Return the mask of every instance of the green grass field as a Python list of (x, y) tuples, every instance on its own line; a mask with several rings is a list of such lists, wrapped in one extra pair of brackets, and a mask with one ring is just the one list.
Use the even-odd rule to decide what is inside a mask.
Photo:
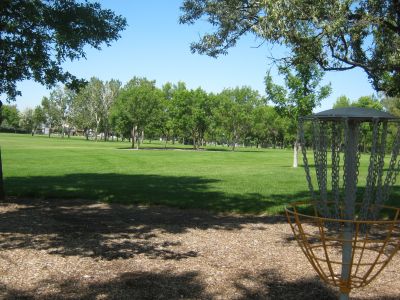
[[(261, 150), (242, 148), (234, 152), (211, 147), (208, 151), (192, 151), (188, 149), (172, 150), (130, 150), (128, 142), (100, 142), (88, 141), (78, 138), (65, 139), (40, 136), (0, 134), (0, 144), (2, 148), (3, 170), (7, 195), (54, 199), (61, 198), (75, 198), (131, 204), (165, 205), (183, 208), (197, 208), (220, 212), (257, 213), (267, 213), (272, 214), (281, 212), (285, 203), (297, 200), (305, 200), (309, 196), (303, 168), (292, 169), (292, 151), (277, 149)], [(163, 144), (152, 143), (143, 145), (147, 147), (163, 147)], [(360, 173), (366, 173), (363, 168)]]

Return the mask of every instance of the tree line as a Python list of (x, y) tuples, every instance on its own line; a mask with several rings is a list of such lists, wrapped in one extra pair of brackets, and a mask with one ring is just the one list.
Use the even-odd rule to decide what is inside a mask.
[[(103, 81), (93, 76), (85, 87), (78, 92), (60, 86), (52, 90), (48, 96), (43, 98), (41, 104), (33, 108), (28, 108), (21, 112), (14, 105), (5, 105), (2, 110), (2, 122), (1, 126), (3, 130), (28, 132), (33, 135), (41, 129), (44, 124), (47, 128), (49, 137), (56, 132), (63, 137), (74, 135), (83, 135), (87, 139), (108, 141), (116, 139), (129, 140), (133, 148), (139, 148), (144, 139), (162, 139), (165, 144), (179, 142), (185, 144), (192, 144), (195, 149), (208, 144), (229, 146), (234, 150), (237, 145), (260, 147), (288, 147), (294, 145), (297, 134), (297, 120), (292, 113), (282, 113), (283, 105), (269, 105), (271, 97), (277, 97), (279, 86), (272, 86), (271, 78), (266, 76), (267, 97), (261, 96), (259, 92), (248, 87), (228, 88), (219, 93), (210, 93), (201, 88), (188, 89), (184, 82), (167, 83), (158, 89), (155, 81), (144, 78), (135, 77), (124, 86), (117, 80)], [(342, 95), (335, 103), (333, 107), (355, 106), (370, 107), (382, 110), (384, 107), (378, 98), (370, 96), (362, 97), (354, 102)], [(295, 102), (290, 109), (298, 108)], [(387, 100), (385, 103), (394, 103)]]

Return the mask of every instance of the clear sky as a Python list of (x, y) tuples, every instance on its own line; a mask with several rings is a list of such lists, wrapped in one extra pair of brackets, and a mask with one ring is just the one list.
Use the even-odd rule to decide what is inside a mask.
[[(249, 35), (242, 39), (235, 47), (230, 50), (228, 55), (216, 59), (190, 52), (190, 43), (198, 40), (200, 35), (210, 29), (209, 24), (201, 22), (191, 26), (180, 25), (178, 21), (180, 10), (181, 0), (106, 0), (100, 2), (104, 8), (108, 8), (125, 17), (128, 23), (127, 29), (121, 33), (121, 38), (109, 47), (105, 47), (100, 51), (88, 48), (86, 60), (65, 63), (65, 68), (73, 74), (79, 77), (89, 79), (94, 76), (103, 80), (118, 79), (124, 84), (134, 76), (146, 77), (155, 81), (159, 87), (168, 81), (173, 83), (184, 81), (188, 88), (194, 88), (201, 87), (209, 92), (219, 92), (225, 88), (247, 85), (257, 90), (263, 95), (265, 89), (263, 80), (271, 62), (267, 58), (285, 50), (265, 44), (259, 47), (260, 41)], [(330, 72), (325, 75), (324, 82), (330, 82), (333, 90), (332, 95), (324, 101), (315, 111), (330, 109), (339, 95), (345, 95), (354, 100), (363, 95), (370, 95), (374, 92), (364, 73), (360, 69), (342, 72)], [(42, 97), (49, 95), (49, 90), (31, 81), (23, 81), (18, 86), (23, 95), (17, 98), (16, 103), (19, 109), (37, 106), (41, 101)], [(272, 73), (277, 83), (283, 82), (272, 68)]]

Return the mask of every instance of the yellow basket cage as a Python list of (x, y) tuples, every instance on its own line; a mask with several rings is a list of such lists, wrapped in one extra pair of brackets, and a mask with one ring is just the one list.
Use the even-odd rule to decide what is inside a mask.
[[(303, 252), (321, 279), (327, 283), (339, 287), (342, 293), (349, 294), (351, 289), (363, 287), (370, 283), (385, 267), (400, 248), (400, 222), (399, 217), (400, 209), (388, 206), (381, 206), (381, 215), (379, 219), (374, 221), (362, 220), (350, 220), (319, 217), (317, 203), (313, 202), (297, 202), (289, 204), (286, 208), (286, 215), (294, 235)], [(346, 281), (341, 279), (343, 245), (350, 242), (352, 246), (351, 259), (349, 263), (350, 275)], [(349, 228), (351, 224), (352, 232), (352, 239), (345, 239), (343, 232), (345, 227)], [(300, 213), (312, 210), (312, 214)]]

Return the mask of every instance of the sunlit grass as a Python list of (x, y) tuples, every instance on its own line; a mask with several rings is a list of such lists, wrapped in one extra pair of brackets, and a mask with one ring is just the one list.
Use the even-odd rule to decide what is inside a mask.
[[(247, 148), (240, 148), (236, 151), (191, 151), (190, 146), (172, 145), (167, 146), (188, 150), (162, 150), (164, 143), (155, 142), (143, 144), (144, 148), (157, 148), (157, 150), (129, 150), (129, 142), (101, 142), (87, 141), (81, 138), (50, 138), (39, 136), (0, 134), (0, 144), (2, 148), (3, 168), (7, 194), (11, 196), (52, 198), (76, 198), (132, 204), (166, 205), (183, 208), (198, 208), (221, 212), (256, 213), (275, 213), (282, 212), (284, 204), (291, 201), (308, 199), (309, 196), (303, 168), (292, 169), (292, 151), (277, 149), (258, 150)], [(227, 147), (210, 147), (214, 150), (227, 150)], [(363, 167), (360, 173), (364, 174), (366, 168)]]

